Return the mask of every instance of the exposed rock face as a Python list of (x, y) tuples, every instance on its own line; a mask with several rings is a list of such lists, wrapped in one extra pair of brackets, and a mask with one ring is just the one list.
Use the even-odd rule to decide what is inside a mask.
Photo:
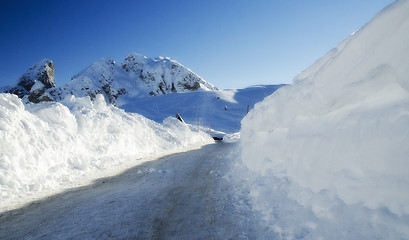
[(12, 93), (17, 95), (21, 98), (26, 99), (31, 102), (52, 101), (52, 98), (46, 90), (55, 88), (54, 73), (54, 65), (52, 61), (48, 59), (44, 59), (30, 67), (28, 71), (20, 77), (17, 86), (8, 89), (4, 92)]

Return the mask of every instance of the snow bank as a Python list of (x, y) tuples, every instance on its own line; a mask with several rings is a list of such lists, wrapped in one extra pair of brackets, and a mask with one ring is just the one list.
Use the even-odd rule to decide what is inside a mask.
[(311, 208), (317, 216), (330, 218), (339, 201), (349, 206), (358, 205), (374, 210), (383, 209), (398, 217), (406, 217), (405, 230), (409, 237), (409, 223), (407, 219), (409, 212), (409, 41), (409, 1), (398, 1), (385, 9), (363, 28), (351, 36), (313, 65), (295, 78), (294, 84), (280, 89), (260, 103), (243, 119), (241, 134), (242, 158), (248, 167), (269, 179), (268, 175), (290, 180), (294, 187), (290, 189), (288, 195), (300, 204)]
[(19, 98), (10, 94), (0, 94), (0, 190), (1, 208), (5, 208), (19, 199), (26, 199), (41, 194), (55, 191), (79, 184), (83, 184), (108, 173), (117, 171), (138, 163), (137, 159), (161, 155), (213, 142), (207, 134), (191, 131), (189, 127), (175, 120), (167, 119), (163, 125), (159, 124), (147, 119), (140, 115), (127, 113), (115, 107), (107, 106), (101, 94), (93, 102), (86, 98), (68, 98), (59, 103), (23, 104)]

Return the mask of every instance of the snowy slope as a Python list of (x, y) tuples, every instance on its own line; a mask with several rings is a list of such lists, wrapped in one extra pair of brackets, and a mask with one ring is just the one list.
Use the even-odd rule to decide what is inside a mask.
[(155, 59), (148, 58), (142, 55), (132, 53), (125, 58), (124, 62), (120, 65), (110, 58), (100, 60), (94, 63), (84, 70), (73, 77), (71, 81), (55, 91), (56, 100), (60, 100), (69, 95), (73, 95), (77, 97), (90, 96), (92, 100), (98, 94), (103, 94), (108, 102), (115, 104), (118, 96), (125, 95), (135, 97), (141, 97), (166, 94), (171, 93), (179, 93), (197, 91), (201, 90), (210, 91), (218, 89), (204, 80), (196, 74), (176, 61), (169, 58), (159, 57)]
[(88, 96), (93, 100), (98, 94), (102, 94), (108, 102), (115, 102), (115, 99), (121, 94), (126, 94), (127, 90), (124, 88), (134, 89), (135, 87), (131, 80), (127, 81), (121, 81), (122, 79), (126, 79), (127, 77), (121, 67), (115, 63), (115, 61), (109, 58), (104, 59), (100, 59), (73, 77), (71, 81), (67, 83), (57, 90), (57, 95), (56, 100), (64, 99), (66, 96), (73, 95), (77, 97), (83, 97)]
[(209, 129), (209, 125), (214, 130), (226, 133), (240, 132), (241, 120), (247, 113), (247, 106), (252, 109), (254, 104), (262, 100), (284, 85), (261, 85), (259, 86), (254, 86), (243, 89), (226, 90), (203, 91), (178, 94), (170, 94), (153, 97), (138, 97), (122, 96), (118, 98), (117, 103), (118, 107), (128, 112), (138, 113), (148, 118), (160, 123), (169, 116), (175, 116), (178, 112), (186, 122), (193, 125), (197, 125), (199, 119), (199, 126), (204, 130)]
[(100, 177), (114, 174), (128, 167), (138, 164), (138, 159), (162, 155), (180, 151), (214, 142), (207, 133), (192, 131), (189, 126), (181, 123), (173, 117), (165, 119), (161, 125), (138, 114), (128, 113), (115, 107), (107, 105), (102, 95), (97, 95), (93, 102), (88, 98), (76, 98), (72, 96), (58, 103), (53, 102), (33, 104), (24, 104), (17, 96), (9, 94), (0, 94), (0, 209), (12, 207), (17, 203), (26, 201), (43, 195), (60, 191), (69, 187), (82, 185)]
[[(351, 230), (349, 239), (370, 239), (370, 229), (384, 229), (378, 233), (380, 238), (405, 239), (409, 237), (409, 64), (409, 1), (397, 1), (379, 14), (369, 23), (295, 78), (294, 84), (282, 88), (259, 104), (242, 120), (241, 140), (243, 160), (248, 167), (263, 176), (265, 182), (253, 194), (258, 196), (255, 204), (263, 211), (269, 212), (272, 207), (271, 202), (280, 187), (287, 186), (287, 197), (310, 210), (320, 219), (324, 218), (335, 225), (346, 219), (357, 222), (355, 226), (364, 228), (361, 235)], [(324, 233), (327, 229), (316, 223), (311, 231)], [(347, 239), (340, 231), (330, 239)], [(272, 221), (273, 215), (265, 216)], [(319, 234), (311, 238), (318, 239)]]
[(140, 79), (137, 84), (147, 89), (150, 95), (159, 95), (173, 92), (177, 92), (179, 93), (195, 91), (200, 89), (208, 91), (217, 90), (217, 88), (204, 80), (196, 74), (176, 61), (166, 57), (159, 57), (154, 59), (148, 58), (142, 55), (134, 53), (129, 54), (121, 65), (121, 66), (131, 77)]

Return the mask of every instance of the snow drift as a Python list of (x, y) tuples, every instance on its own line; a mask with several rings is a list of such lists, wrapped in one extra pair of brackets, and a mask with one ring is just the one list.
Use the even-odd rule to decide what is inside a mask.
[[(358, 205), (374, 210), (384, 210), (398, 217), (407, 217), (409, 213), (409, 50), (409, 1), (398, 1), (385, 9), (363, 28), (349, 37), (310, 67), (296, 77), (293, 84), (280, 89), (260, 103), (243, 119), (241, 134), (242, 157), (247, 167), (266, 177), (273, 176), (290, 181), (293, 185), (287, 195), (303, 206), (310, 207), (317, 217), (329, 217), (340, 201), (347, 206)], [(404, 223), (405, 235), (409, 236), (409, 225), (406, 219)], [(376, 217), (372, 214), (367, 221), (375, 221)]]
[(33, 104), (24, 104), (16, 95), (8, 94), (0, 94), (0, 192), (1, 208), (9, 207), (17, 201), (25, 201), (30, 198), (69, 187), (85, 183), (92, 179), (113, 173), (130, 166), (138, 163), (137, 159), (166, 154), (202, 145), (213, 141), (207, 134), (189, 130), (189, 126), (181, 123), (173, 117), (166, 119), (163, 124), (156, 123), (138, 114), (127, 113), (115, 107), (107, 105), (102, 95), (98, 95), (93, 102), (88, 98), (76, 98), (72, 96), (65, 99), (58, 103), (53, 102)]

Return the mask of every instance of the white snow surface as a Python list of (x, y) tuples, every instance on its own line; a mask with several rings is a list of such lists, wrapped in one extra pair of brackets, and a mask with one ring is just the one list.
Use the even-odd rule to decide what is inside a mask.
[[(296, 77), (293, 84), (280, 89), (260, 103), (242, 120), (241, 141), (243, 162), (262, 179), (252, 188), (255, 208), (266, 212), (266, 218), (273, 222), (278, 210), (274, 211), (274, 201), (280, 189), (286, 186), (283, 192), (291, 199), (307, 209), (311, 209), (316, 217), (338, 225), (342, 219), (349, 219), (360, 226), (364, 223), (367, 235), (372, 229), (383, 229), (377, 237), (381, 239), (407, 239), (409, 235), (409, 58), (409, 1), (398, 1), (386, 8), (360, 30), (349, 37), (310, 67)], [(341, 234), (330, 239), (343, 238)], [(317, 230), (320, 226), (315, 225), (311, 227)], [(375, 239), (367, 236), (366, 239)]]
[(72, 187), (86, 184), (96, 178), (115, 174), (122, 170), (140, 163), (142, 158), (147, 159), (175, 152), (183, 151), (213, 142), (207, 133), (192, 131), (189, 125), (183, 124), (173, 117), (166, 118), (161, 125), (136, 113), (127, 113), (120, 109), (107, 105), (102, 95), (98, 95), (93, 102), (88, 98), (76, 98), (72, 96), (57, 103), (52, 103), (24, 104), (17, 96), (10, 94), (0, 94), (0, 210), (8, 209), (28, 201)]
[(169, 116), (175, 116), (178, 112), (186, 122), (192, 125), (198, 126), (204, 131), (208, 131), (210, 127), (215, 134), (221, 136), (225, 133), (236, 133), (240, 131), (241, 124), (241, 120), (247, 113), (247, 108), (252, 109), (255, 103), (259, 102), (284, 85), (258, 85), (240, 89), (232, 89), (208, 91), (200, 91), (184, 93), (175, 93), (151, 97), (144, 97), (120, 96), (116, 102), (117, 106), (127, 112), (131, 112), (138, 113), (157, 122), (161, 122)]
[(247, 205), (247, 195), (241, 184), (229, 171), (238, 160), (236, 144), (230, 144), (218, 143), (205, 146), (199, 149), (184, 153), (175, 154), (135, 166), (116, 176), (96, 180), (92, 185), (70, 190), (15, 210), (0, 213), (0, 239), (4, 240), (11, 239), (176, 239), (180, 240), (201, 239), (273, 239), (264, 231), (260, 231), (260, 222), (259, 215), (253, 215), (252, 207)]

